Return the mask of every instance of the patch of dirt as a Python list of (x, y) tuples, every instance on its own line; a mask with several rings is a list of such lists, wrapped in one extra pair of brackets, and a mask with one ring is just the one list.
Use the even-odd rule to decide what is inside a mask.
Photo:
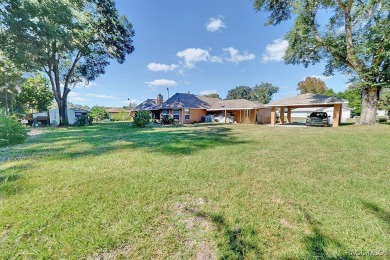
[(131, 249), (130, 245), (124, 245), (122, 246), (107, 252), (102, 253), (96, 256), (85, 258), (88, 260), (112, 260), (120, 258), (128, 259), (125, 257), (128, 257), (130, 255)]
[(204, 239), (207, 232), (211, 231), (212, 225), (200, 212), (200, 207), (206, 203), (201, 197), (197, 199), (192, 201), (188, 201), (175, 204), (174, 208), (176, 216), (178, 217), (180, 222), (184, 224), (186, 228), (190, 231), (191, 236), (184, 243), (185, 247), (191, 250), (195, 249), (196, 252), (195, 257), (196, 260), (212, 260), (217, 259), (215, 254), (212, 245)]
[(31, 128), (28, 132), (28, 136), (35, 137), (37, 136), (45, 133), (45, 130), (37, 128)]
[(281, 218), (280, 220), (279, 218), (280, 223), (282, 226), (287, 228), (290, 229), (294, 228), (293, 224), (292, 224), (287, 220), (285, 218)]
[(216, 257), (205, 242), (202, 242), (200, 245), (198, 250), (195, 256), (195, 259), (198, 260), (215, 260), (216, 258)]

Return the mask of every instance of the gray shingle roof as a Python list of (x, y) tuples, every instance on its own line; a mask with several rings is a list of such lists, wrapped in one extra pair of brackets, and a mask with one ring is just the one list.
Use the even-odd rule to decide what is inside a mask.
[(158, 110), (158, 107), (156, 99), (147, 99), (136, 107), (133, 111), (152, 110)]
[(332, 97), (318, 94), (314, 94), (306, 93), (308, 94), (304, 94), (279, 100), (276, 100), (271, 102), (266, 106), (288, 106), (307, 105), (305, 106), (312, 105), (327, 105), (338, 104), (347, 103), (349, 102), (341, 98), (336, 97)]
[(158, 107), (160, 108), (158, 109), (175, 109), (190, 108), (194, 109), (195, 108), (206, 109), (212, 107), (210, 106), (221, 99), (213, 98), (211, 98), (203, 96), (199, 96), (191, 94), (179, 93), (177, 93), (171, 97)]
[(222, 100), (213, 104), (209, 110), (225, 110), (244, 109), (255, 109), (263, 107), (265, 107), (265, 105), (258, 102), (248, 100), (244, 99), (236, 99), (232, 100)]

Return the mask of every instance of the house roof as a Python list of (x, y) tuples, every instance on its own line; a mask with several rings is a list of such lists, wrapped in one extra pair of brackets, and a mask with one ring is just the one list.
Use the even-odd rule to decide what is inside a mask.
[(158, 107), (157, 100), (155, 99), (148, 99), (146, 100), (140, 104), (134, 109), (132, 110), (134, 111), (151, 110), (156, 110), (160, 109)]
[(348, 103), (349, 102), (341, 98), (317, 94), (313, 94), (307, 93), (308, 94), (304, 94), (296, 96), (270, 102), (267, 106), (318, 106), (322, 105), (324, 106), (338, 104)]
[(216, 98), (212, 98), (203, 96), (199, 96), (192, 94), (181, 93), (177, 93), (171, 97), (159, 106), (159, 109), (181, 109), (186, 108), (197, 109), (195, 108), (202, 109), (206, 109), (211, 107), (214, 103), (219, 101), (220, 99)]
[(265, 107), (265, 105), (255, 101), (252, 101), (244, 99), (236, 99), (232, 100), (220, 100), (220, 101), (213, 104), (210, 109), (206, 109), (209, 110), (229, 110), (248, 109), (255, 109), (263, 107)]
[(109, 108), (105, 110), (109, 113), (120, 113), (127, 112), (127, 113), (131, 111), (129, 110), (128, 110), (121, 108)]

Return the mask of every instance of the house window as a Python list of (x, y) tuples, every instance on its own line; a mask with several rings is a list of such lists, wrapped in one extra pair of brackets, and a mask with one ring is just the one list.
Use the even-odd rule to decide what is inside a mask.
[(168, 115), (168, 110), (162, 110), (161, 114), (164, 116)]
[(185, 109), (185, 120), (190, 120), (190, 110), (189, 109)]
[(179, 120), (179, 112), (181, 111), (177, 110), (173, 110), (173, 119), (178, 120)]
[(250, 117), (250, 111), (249, 110), (245, 110), (245, 117)]

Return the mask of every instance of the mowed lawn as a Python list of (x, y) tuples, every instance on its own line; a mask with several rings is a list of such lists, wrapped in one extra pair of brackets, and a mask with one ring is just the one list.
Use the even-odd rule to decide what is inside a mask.
[(0, 150), (0, 258), (107, 259), (113, 258), (194, 259), (273, 259), (284, 258), (301, 259), (355, 258), (363, 252), (390, 253), (390, 126), (344, 126), (337, 128), (294, 128), (253, 125), (207, 125), (176, 127), (133, 128), (127, 123), (108, 123), (84, 127), (46, 129), (44, 134), (33, 136), (24, 144)]

